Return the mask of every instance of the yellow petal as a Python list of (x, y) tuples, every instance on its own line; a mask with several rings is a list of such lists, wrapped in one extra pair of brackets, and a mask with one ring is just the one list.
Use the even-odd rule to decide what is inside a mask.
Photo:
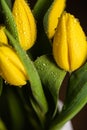
[(72, 70), (72, 71), (76, 69), (83, 64), (86, 59), (87, 53), (87, 44), (86, 37), (82, 29), (78, 20), (74, 18), (75, 17), (69, 14), (68, 15), (68, 21), (66, 27), (67, 25), (67, 37), (68, 35), (67, 40), (68, 46), (69, 50), (68, 48), (69, 52), (68, 51), (69, 55), (69, 58), (70, 70)]
[(44, 25), (45, 31), (49, 39), (50, 39), (54, 36), (55, 32), (59, 19), (59, 18), (61, 15), (65, 7), (65, 4), (66, 0), (54, 0), (54, 1), (51, 6), (46, 13), (44, 17), (44, 23), (43, 21)]
[(35, 42), (36, 38), (36, 25), (35, 20), (29, 6), (28, 5), (25, 1), (26, 0), (15, 0), (13, 7), (13, 14), (15, 21), (17, 25), (18, 32), (21, 45), (22, 46), (24, 50), (26, 50), (32, 47)]
[(53, 47), (53, 51), (54, 57), (59, 66), (65, 69), (65, 70), (69, 70), (68, 55), (67, 39), (67, 37), (66, 32), (67, 34), (66, 29), (66, 24), (65, 17), (61, 17), (60, 21), (59, 22), (57, 30), (54, 36)]
[(5, 36), (4, 27), (2, 26), (0, 26), (0, 41), (1, 43), (8, 44), (8, 40), (6, 34)]

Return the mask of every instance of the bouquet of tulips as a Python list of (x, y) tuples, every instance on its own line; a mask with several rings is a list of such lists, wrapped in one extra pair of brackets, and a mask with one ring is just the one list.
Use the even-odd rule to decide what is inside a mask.
[[(32, 9), (31, 10), (31, 5), (28, 0), (0, 0), (0, 130), (24, 130), (28, 129), (37, 130), (61, 130), (65, 123), (73, 118), (83, 107), (87, 101), (87, 61), (86, 63), (87, 55), (87, 45), (86, 36), (82, 28), (78, 19), (72, 14), (66, 11), (66, 0), (37, 0)], [(59, 97), (59, 93), (64, 80), (68, 76), (66, 85), (67, 89), (65, 98), (63, 106), (60, 112), (58, 106)]]

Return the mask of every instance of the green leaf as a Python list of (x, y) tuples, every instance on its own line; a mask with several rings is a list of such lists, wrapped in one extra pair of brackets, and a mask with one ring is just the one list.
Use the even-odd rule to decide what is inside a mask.
[(76, 71), (71, 74), (70, 80), (68, 86), (68, 90), (66, 98), (66, 103), (65, 101), (64, 107), (60, 114), (60, 115), (57, 116), (54, 120), (50, 128), (50, 130), (57, 130), (61, 128), (66, 122), (74, 117), (83, 107), (87, 102), (87, 62), (86, 64)]
[(66, 103), (72, 102), (71, 101), (75, 95), (77, 95), (82, 88), (83, 86), (87, 81), (87, 62), (86, 64), (76, 71), (71, 74), (69, 85), (67, 92), (66, 99)]
[(34, 109), (34, 111), (35, 111), (40, 122), (39, 123), (39, 127), (42, 127), (39, 129), (43, 128), (44, 129), (46, 118), (47, 117), (43, 115), (45, 114), (41, 111), (40, 110), (38, 106), (35, 102), (34, 99), (33, 101), (31, 97), (30, 101)]
[(37, 0), (37, 1), (33, 9), (33, 13), (35, 17), (37, 20), (42, 19), (43, 19), (43, 17), (46, 11), (50, 5), (53, 1), (54, 0)]
[[(15, 91), (11, 89), (9, 89), (9, 92), (8, 90), (6, 94), (8, 94), (6, 96), (8, 104), (8, 110), (10, 111), (11, 119), (11, 129), (15, 130), (18, 129), (22, 129), (24, 124), (22, 123), (24, 123), (24, 119), (23, 108), (20, 102), (20, 97), (18, 100), (17, 93), (15, 93)], [(9, 119), (10, 121), (10, 118)]]
[(1, 97), (3, 86), (3, 82), (1, 76), (0, 78), (0, 95)]
[(55, 108), (56, 110), (58, 97), (59, 90), (64, 79), (66, 74), (66, 71), (63, 70), (59, 68), (58, 67), (55, 63), (53, 59), (52, 55), (44, 55), (42, 56), (36, 59), (38, 60), (35, 61), (35, 65), (37, 69), (43, 84), (44, 84), (45, 87), (49, 87), (47, 88), (49, 89), (51, 94), (52, 94), (53, 99), (55, 103)]
[(24, 66), (28, 76), (30, 84), (31, 84), (31, 88), (33, 95), (34, 96), (36, 100), (39, 104), (44, 114), (45, 113), (46, 113), (48, 108), (47, 105), (46, 99), (44, 94), (41, 82), (37, 71), (34, 65), (33, 61), (31, 61), (31, 60), (27, 54), (26, 51), (25, 51), (21, 48), (20, 44), (17, 43), (17, 42), (7, 30), (5, 30), (6, 33), (12, 44), (17, 52), (18, 55)]

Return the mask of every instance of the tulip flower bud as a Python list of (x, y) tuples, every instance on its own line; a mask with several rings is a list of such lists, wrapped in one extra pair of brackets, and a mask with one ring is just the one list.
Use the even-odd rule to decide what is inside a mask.
[(20, 43), (24, 50), (26, 50), (32, 47), (36, 39), (36, 25), (35, 20), (29, 6), (28, 5), (25, 0), (15, 0), (13, 7), (13, 15), (17, 26), (19, 37)]
[(70, 14), (65, 12), (61, 17), (59, 21), (59, 22), (56, 33), (55, 32), (53, 43), (53, 52), (54, 58), (57, 64), (62, 68), (68, 71), (73, 71), (80, 67), (86, 60), (87, 56), (87, 46), (86, 37), (81, 27), (79, 22), (74, 16)]
[(0, 42), (6, 44), (8, 44), (8, 40), (4, 32), (4, 27), (2, 26), (0, 26)]
[(21, 86), (26, 84), (27, 76), (24, 68), (19, 58), (16, 53), (11, 47), (6, 45), (0, 44), (0, 73), (1, 77), (3, 77), (9, 84), (17, 86)]
[(44, 26), (44, 28), (47, 35), (50, 40), (54, 35), (56, 30), (56, 29), (59, 19), (59, 18), (61, 15), (65, 7), (65, 4), (66, 0), (54, 0), (52, 4), (46, 13), (44, 17), (44, 22), (43, 20)]

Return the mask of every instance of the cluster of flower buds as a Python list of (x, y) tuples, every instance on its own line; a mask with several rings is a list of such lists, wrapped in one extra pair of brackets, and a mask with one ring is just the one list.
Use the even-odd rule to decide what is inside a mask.
[[(51, 6), (44, 17), (44, 27), (47, 35), (49, 39), (52, 39), (53, 37), (53, 55), (55, 60), (59, 67), (67, 71), (71, 72), (77, 69), (84, 64), (87, 58), (87, 43), (85, 34), (80, 25), (79, 21), (72, 15), (71, 14), (64, 11), (65, 5), (65, 0), (54, 0), (53, 4)], [(2, 76), (6, 81), (12, 85), (15, 85), (20, 86), (26, 84), (27, 79), (27, 75), (23, 65), (22, 64), (15, 50), (8, 44), (8, 40), (4, 32), (4, 27), (1, 26), (0, 29), (0, 76)], [(25, 0), (15, 0), (13, 5), (12, 14), (14, 18), (15, 22), (17, 26), (18, 33), (19, 39), (21, 45), (24, 50), (27, 50), (33, 46), (35, 42), (36, 38), (37, 31), (36, 30), (36, 25), (35, 20), (33, 16), (32, 12), (29, 6), (26, 2)]]
[[(53, 38), (53, 55), (56, 62), (59, 67), (67, 71), (71, 72), (77, 69), (84, 64), (87, 58), (87, 45), (86, 36), (81, 26), (80, 25), (79, 20), (74, 17), (74, 15), (71, 15), (71, 14), (64, 11), (64, 6), (65, 0), (55, 0), (52, 5), (52, 7), (48, 10), (49, 14), (44, 15), (49, 19), (44, 18), (44, 23), (48, 23), (48, 28), (45, 28), (49, 39), (52, 38)], [(58, 24), (55, 24), (55, 19), (57, 23)], [(62, 3), (61, 5), (57, 3)], [(59, 5), (59, 9), (58, 7)], [(61, 10), (60, 8), (61, 6)], [(57, 19), (58, 17), (58, 21)], [(54, 22), (52, 22), (53, 20)], [(55, 28), (53, 28), (54, 26)], [(55, 33), (54, 30), (55, 29)], [(53, 31), (54, 33), (52, 33)], [(53, 17), (50, 17), (51, 16)], [(47, 20), (49, 21), (46, 21)], [(54, 35), (51, 35), (52, 34)], [(51, 37), (52, 36), (54, 37)]]
[[(27, 75), (24, 67), (22, 63), (15, 50), (8, 44), (8, 40), (6, 35), (4, 31), (4, 27), (1, 26), (0, 29), (0, 76), (7, 82), (12, 85), (19, 86), (25, 85), (27, 81)], [(25, 0), (15, 0), (13, 6), (12, 14), (14, 18), (15, 22), (17, 26), (18, 34), (20, 42), (21, 45), (24, 50), (27, 50), (32, 47), (35, 42), (36, 38), (36, 25), (35, 20), (29, 6), (27, 4)]]

